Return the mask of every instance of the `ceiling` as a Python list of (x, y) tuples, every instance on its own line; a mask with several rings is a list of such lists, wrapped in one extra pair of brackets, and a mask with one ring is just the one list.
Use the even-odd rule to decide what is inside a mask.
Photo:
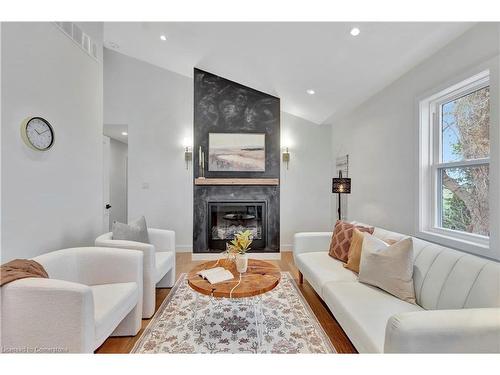
[(124, 124), (104, 124), (103, 129), (103, 133), (104, 135), (114, 139), (123, 143), (128, 144), (128, 134), (126, 135), (121, 134), (124, 133), (128, 133), (128, 125)]
[[(197, 67), (281, 98), (282, 110), (320, 124), (331, 121), (335, 116), (361, 103), (444, 46), (472, 26), (472, 23), (387, 23), (277, 23), (201, 23), (105, 22), (104, 27), (104, 42), (106, 47), (189, 77), (193, 77), (193, 67)], [(358, 26), (361, 32), (356, 38), (349, 34), (353, 26)], [(306, 89), (314, 89), (315, 95), (306, 94)], [(159, 35), (166, 35), (166, 40), (162, 41)]]

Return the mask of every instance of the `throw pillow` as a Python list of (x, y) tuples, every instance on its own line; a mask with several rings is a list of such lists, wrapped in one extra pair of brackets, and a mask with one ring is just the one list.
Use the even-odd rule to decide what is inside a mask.
[(122, 223), (115, 221), (112, 227), (112, 238), (115, 240), (123, 240), (139, 242), (145, 243), (149, 243), (149, 239), (145, 217), (141, 215), (141, 217), (127, 224)]
[(358, 226), (341, 220), (337, 220), (332, 237), (329, 251), (329, 255), (345, 263), (347, 262), (348, 258), (348, 254), (351, 243), (354, 228), (356, 228), (362, 232), (367, 232), (371, 234), (373, 233), (374, 229), (373, 227), (367, 228), (369, 227)]
[(347, 263), (342, 266), (353, 271), (359, 274), (359, 268), (360, 260), (362, 249), (363, 237), (363, 233), (356, 228), (354, 228), (350, 247), (348, 253), (348, 258)]
[(360, 264), (359, 281), (368, 284), (378, 287), (406, 302), (416, 304), (413, 277), (413, 247), (412, 238), (408, 237), (392, 245), (388, 245), (383, 241), (371, 235), (364, 233), (362, 247)]

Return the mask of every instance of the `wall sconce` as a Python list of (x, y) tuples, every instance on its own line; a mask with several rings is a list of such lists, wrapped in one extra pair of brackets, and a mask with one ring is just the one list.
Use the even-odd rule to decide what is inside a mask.
[(285, 149), (282, 154), (282, 161), (287, 164), (286, 165), (287, 171), (288, 169), (290, 159), (290, 155), (289, 148), (287, 147), (285, 147)]
[(186, 169), (189, 169), (189, 165), (192, 161), (193, 155), (192, 148), (189, 146), (185, 146), (184, 153), (185, 161), (186, 165)]
[(184, 137), (182, 141), (182, 145), (184, 149), (184, 157), (186, 166), (186, 170), (190, 169), (189, 168), (190, 163), (192, 163), (193, 157), (192, 137)]

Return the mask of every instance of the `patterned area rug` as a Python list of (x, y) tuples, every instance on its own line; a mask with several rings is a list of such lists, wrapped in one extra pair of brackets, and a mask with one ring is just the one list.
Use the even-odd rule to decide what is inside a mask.
[(208, 297), (193, 291), (186, 282), (186, 273), (181, 276), (132, 350), (132, 353), (335, 353), (333, 346), (288, 272), (283, 272), (280, 283), (274, 290), (257, 297), (233, 300)]

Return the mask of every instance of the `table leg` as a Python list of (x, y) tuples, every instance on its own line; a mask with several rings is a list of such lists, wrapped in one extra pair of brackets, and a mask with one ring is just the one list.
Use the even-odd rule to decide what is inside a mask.
[(199, 297), (199, 293), (195, 293), (195, 301), (194, 301), (192, 309), (193, 309), (192, 316), (192, 327), (193, 337), (195, 336), (196, 330), (196, 324), (198, 309)]
[(262, 296), (257, 296), (252, 298), (251, 297), (254, 313), (255, 322), (257, 337), (257, 353), (261, 353), (262, 346), (263, 342), (263, 337), (264, 333), (263, 326), (265, 322), (265, 319), (263, 311), (262, 302)]

